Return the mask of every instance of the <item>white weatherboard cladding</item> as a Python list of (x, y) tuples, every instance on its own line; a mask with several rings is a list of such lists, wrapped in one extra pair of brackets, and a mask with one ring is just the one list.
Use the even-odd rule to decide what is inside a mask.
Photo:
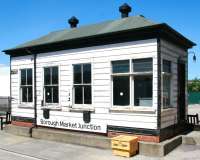
[[(172, 74), (171, 77), (171, 102), (172, 108), (164, 109), (161, 112), (161, 128), (165, 128), (169, 126), (177, 123), (177, 111), (178, 93), (178, 77), (177, 68), (178, 58), (185, 60), (186, 64), (186, 76), (187, 74), (187, 52), (179, 47), (174, 45), (171, 43), (167, 41), (163, 40), (161, 40), (161, 59), (163, 59), (171, 61)], [(186, 101), (187, 99), (187, 92), (186, 94)], [(186, 104), (187, 106), (187, 101)]]
[(18, 71), (17, 74), (11, 74), (11, 87), (12, 105), (12, 116), (28, 117), (33, 118), (34, 116), (33, 103), (31, 103), (23, 105), (20, 104), (20, 70), (23, 69), (28, 68), (32, 68), (32, 70), (34, 65), (33, 62), (33, 56), (23, 56), (19, 57), (12, 57), (11, 62), (11, 70), (16, 70)]
[[(37, 101), (38, 117), (37, 121), (39, 122), (42, 115), (41, 104), (41, 100), (43, 100), (43, 68), (49, 66), (59, 66), (59, 103), (58, 107), (64, 111), (51, 111), (50, 114), (51, 119), (55, 119), (64, 120), (69, 118), (73, 121), (74, 118), (78, 119), (79, 122), (83, 121), (83, 117), (82, 113), (70, 112), (68, 111), (71, 106), (72, 108), (73, 101), (72, 97), (73, 79), (73, 64), (86, 63), (92, 63), (92, 105), (89, 107), (94, 109), (96, 111), (91, 116), (91, 122), (95, 121), (95, 124), (102, 124), (118, 126), (122, 126), (142, 128), (155, 129), (157, 128), (157, 112), (149, 113), (141, 113), (137, 112), (129, 113), (112, 113), (108, 110), (112, 107), (112, 98), (111, 65), (111, 61), (119, 60), (143, 58), (153, 58), (153, 106), (149, 108), (152, 109), (157, 110), (157, 39), (149, 39), (151, 40), (146, 40), (131, 42), (108, 45), (84, 48), (67, 50), (61, 51), (38, 54), (37, 57), (37, 68), (36, 72), (37, 84), (36, 88), (37, 90)], [(24, 109), (17, 107), (19, 105), (19, 101), (15, 103), (15, 113), (19, 116), (33, 117), (33, 109)], [(29, 60), (31, 56), (26, 56), (22, 57), (19, 57), (12, 62), (13, 67), (18, 67), (24, 65), (23, 60), (29, 62), (30, 67), (34, 65)], [(19, 84), (16, 84), (15, 91), (17, 99), (19, 96)], [(14, 77), (17, 79), (18, 77)]]

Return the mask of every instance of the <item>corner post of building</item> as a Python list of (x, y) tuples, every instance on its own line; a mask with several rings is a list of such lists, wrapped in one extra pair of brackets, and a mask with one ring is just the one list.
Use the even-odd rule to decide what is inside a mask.
[(159, 36), (157, 39), (157, 64), (158, 68), (156, 69), (158, 69), (157, 73), (158, 77), (157, 82), (158, 80), (157, 85), (157, 130), (160, 137), (161, 135), (160, 136), (161, 124), (161, 42)]

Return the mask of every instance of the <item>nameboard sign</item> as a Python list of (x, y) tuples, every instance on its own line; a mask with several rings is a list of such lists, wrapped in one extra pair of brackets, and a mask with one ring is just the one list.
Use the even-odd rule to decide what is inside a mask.
[(94, 123), (94, 122), (89, 123), (85, 123), (82, 121), (80, 121), (80, 122), (76, 120), (77, 121), (73, 120), (53, 120), (53, 118), (51, 119), (47, 119), (41, 118), (39, 119), (38, 120), (38, 125), (49, 127), (56, 128), (66, 129), (73, 130), (81, 131), (94, 132), (103, 133), (107, 133), (107, 125), (105, 124)]
[(15, 69), (11, 70), (11, 74), (18, 74), (18, 70), (13, 70)]

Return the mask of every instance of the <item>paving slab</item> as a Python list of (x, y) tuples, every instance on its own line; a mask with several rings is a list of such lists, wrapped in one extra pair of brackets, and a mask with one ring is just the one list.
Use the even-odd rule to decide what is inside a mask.
[(182, 145), (177, 148), (166, 156), (161, 158), (150, 157), (139, 155), (130, 158), (126, 158), (117, 156), (113, 156), (111, 150), (102, 149), (89, 147), (78, 145), (68, 144), (57, 142), (42, 140), (32, 138), (16, 136), (0, 131), (0, 160), (129, 160), (127, 159), (134, 160), (191, 160), (200, 160), (200, 145)]
[(187, 136), (194, 137), (199, 137), (200, 139), (200, 131), (193, 131), (189, 133), (188, 132)]
[(176, 148), (173, 152), (169, 153), (166, 157), (163, 158), (163, 160), (200, 160), (200, 145), (181, 145), (180, 147)]
[(9, 151), (3, 150), (1, 148), (0, 153), (0, 160), (41, 160), (43, 159), (38, 159), (33, 157), (27, 156), (20, 154), (14, 153)]
[(200, 145), (200, 131), (193, 131), (188, 134), (183, 136), (183, 144), (196, 145)]
[(9, 134), (3, 131), (0, 131), (0, 147), (12, 146), (13, 145), (22, 143), (28, 141), (32, 140), (31, 139), (26, 137), (13, 135), (14, 134)]
[(188, 114), (194, 114), (198, 113), (200, 117), (200, 104), (194, 104), (192, 105), (188, 105)]
[(0, 138), (1, 136), (0, 145), (0, 151), (5, 150), (26, 156), (29, 156), (35, 158), (46, 160), (68, 160), (66, 159), (73, 160), (86, 160), (84, 159), (91, 160), (111, 160), (109, 159), (118, 160), (125, 160), (126, 158), (121, 157), (113, 156), (111, 150), (93, 148), (79, 145), (75, 145), (56, 142), (43, 140), (35, 139), (34, 138), (22, 137), (10, 134), (4, 132), (0, 132)]

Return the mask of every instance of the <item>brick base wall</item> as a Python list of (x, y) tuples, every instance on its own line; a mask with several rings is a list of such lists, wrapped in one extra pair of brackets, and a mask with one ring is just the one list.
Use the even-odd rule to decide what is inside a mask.
[(33, 123), (25, 122), (16, 121), (12, 121), (11, 124), (13, 125), (25, 127), (33, 127)]

